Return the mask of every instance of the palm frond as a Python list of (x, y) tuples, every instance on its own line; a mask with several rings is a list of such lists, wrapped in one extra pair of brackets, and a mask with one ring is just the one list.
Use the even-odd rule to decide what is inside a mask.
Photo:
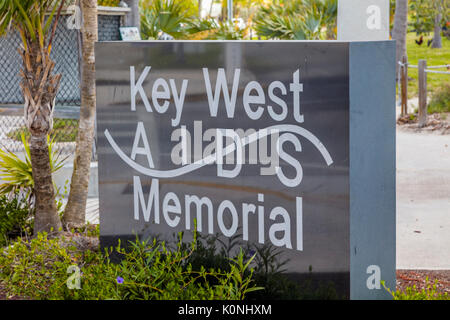
[[(22, 133), (21, 138), (25, 151), (23, 160), (11, 151), (0, 149), (0, 174), (3, 182), (0, 186), (0, 194), (9, 194), (10, 192), (14, 192), (18, 190), (26, 191), (27, 193), (31, 193), (34, 186), (34, 182), (32, 174), (32, 167), (31, 162), (30, 147), (24, 133)], [(60, 159), (61, 152), (57, 153), (54, 149), (54, 140), (47, 137), (48, 141), (50, 161), (50, 165), (52, 173), (56, 172), (63, 167), (68, 156)]]

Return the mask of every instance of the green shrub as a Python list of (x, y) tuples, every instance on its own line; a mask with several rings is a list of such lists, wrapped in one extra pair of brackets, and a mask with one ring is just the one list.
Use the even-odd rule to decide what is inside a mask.
[[(330, 38), (334, 38), (334, 28), (336, 23), (337, 9), (337, 0), (324, 0), (318, 1), (304, 0), (286, 1), (274, 1), (268, 5), (259, 8), (254, 20), (255, 30), (259, 36), (271, 39), (298, 40), (317, 40), (325, 37)], [(321, 34), (324, 28), (328, 29), (326, 35)]]
[(0, 247), (6, 245), (10, 240), (15, 238), (24, 234), (32, 234), (31, 211), (26, 200), (22, 198), (20, 198), (18, 194), (13, 194), (12, 196), (0, 195)]
[(434, 92), (430, 102), (427, 108), (429, 114), (430, 113), (435, 113), (450, 112), (450, 84), (448, 83), (444, 83), (443, 85)]
[[(126, 250), (119, 245), (104, 253), (77, 249), (76, 242), (57, 238), (50, 240), (44, 232), (29, 242), (19, 239), (0, 253), (0, 278), (6, 285), (9, 293), (32, 299), (193, 299), (244, 299), (248, 293), (260, 289), (253, 285), (252, 278), (253, 270), (248, 270), (251, 260), (245, 261), (243, 251), (234, 259), (229, 261), (229, 271), (216, 270), (203, 268), (199, 271), (194, 271), (186, 259), (195, 252), (195, 240), (189, 250), (182, 250), (181, 239), (175, 250), (169, 250), (164, 243), (135, 241), (131, 243), (131, 250)], [(71, 275), (67, 273), (71, 266), (79, 267), (80, 274), (80, 289), (69, 289), (67, 282)], [(120, 263), (112, 263), (109, 256), (114, 253), (123, 257)], [(210, 278), (215, 278), (215, 284), (210, 284)]]
[(203, 40), (240, 40), (246, 36), (247, 28), (241, 29), (237, 23), (227, 21), (217, 21), (211, 18), (201, 19), (197, 17), (197, 10), (193, 10), (193, 1), (177, 0), (170, 1), (166, 0), (156, 0), (154, 1), (143, 1), (140, 3), (141, 21), (141, 37), (144, 39), (158, 39), (162, 31), (176, 39)]
[(98, 5), (100, 6), (104, 6), (117, 7), (119, 4), (120, 0), (98, 0)]
[(169, 0), (153, 0), (151, 1), (143, 1), (140, 3), (141, 21), (141, 36), (143, 40), (153, 39), (157, 39), (161, 31), (174, 37), (175, 38), (182, 38), (187, 34), (183, 28), (183, 25), (189, 22), (192, 18), (191, 1), (179, 0), (167, 1)]
[[(25, 194), (28, 199), (30, 204), (32, 203), (34, 182), (32, 174), (32, 167), (31, 162), (30, 147), (24, 133), (21, 134), (21, 139), (24, 146), (25, 154), (25, 160), (20, 159), (17, 155), (12, 152), (0, 149), (0, 174), (2, 182), (0, 185), (0, 194), (9, 194), (17, 192), (21, 192)], [(47, 137), (49, 153), (50, 165), (52, 173), (53, 173), (60, 169), (63, 165), (68, 156), (62, 159), (61, 158), (61, 152), (56, 152), (54, 148), (54, 140)]]
[[(234, 237), (229, 238), (224, 241), (218, 234), (204, 236), (200, 235), (197, 237), (196, 250), (187, 258), (187, 262), (191, 265), (193, 270), (199, 270), (203, 267), (207, 269), (211, 268), (229, 271), (229, 258), (236, 259), (236, 253), (244, 252), (245, 257), (248, 259), (253, 258), (251, 266), (254, 271), (253, 276), (254, 284), (262, 289), (249, 293), (246, 297), (251, 300), (259, 300), (263, 299), (278, 300), (343, 299), (337, 293), (333, 283), (315, 280), (314, 281), (311, 266), (310, 273), (301, 281), (294, 281), (285, 274), (286, 270), (285, 266), (290, 261), (283, 258), (283, 251), (279, 248), (269, 244), (259, 245), (247, 245), (241, 252), (240, 242), (241, 234), (237, 233)], [(208, 280), (214, 283), (214, 279)], [(185, 248), (189, 244), (184, 244)]]
[(381, 282), (383, 286), (392, 296), (394, 300), (450, 300), (450, 295), (447, 293), (441, 293), (437, 291), (437, 279), (434, 284), (429, 283), (428, 276), (426, 279), (426, 288), (419, 290), (415, 285), (412, 287), (407, 287), (405, 292), (401, 291), (393, 291), (385, 286), (384, 280)]

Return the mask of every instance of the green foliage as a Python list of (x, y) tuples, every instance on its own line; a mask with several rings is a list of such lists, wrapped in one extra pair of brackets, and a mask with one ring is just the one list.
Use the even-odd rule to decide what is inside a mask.
[(450, 112), (450, 83), (443, 83), (442, 86), (437, 89), (433, 94), (430, 102), (427, 108), (429, 114), (430, 113), (435, 113)]
[(15, 238), (24, 234), (32, 234), (32, 226), (30, 219), (32, 211), (29, 207), (27, 202), (16, 193), (9, 197), (5, 195), (0, 195), (0, 247), (5, 246), (10, 240)]
[(312, 272), (312, 266), (310, 266), (309, 274), (299, 281), (294, 281), (285, 275), (286, 270), (285, 267), (290, 260), (282, 258), (282, 252), (279, 248), (266, 244), (259, 246), (252, 246), (249, 250), (251, 253), (256, 252), (254, 270), (255, 268), (254, 282), (265, 289), (250, 294), (252, 299), (297, 300), (328, 300), (341, 298), (337, 293), (333, 283), (314, 280)]
[[(181, 234), (173, 247), (156, 240), (131, 242), (127, 249), (119, 245), (102, 253), (76, 247), (83, 241), (77, 240), (80, 234), (70, 240), (63, 238), (50, 240), (45, 233), (28, 242), (20, 238), (9, 247), (0, 252), (0, 281), (7, 285), (10, 294), (35, 299), (216, 299), (340, 299), (332, 283), (316, 283), (311, 275), (299, 283), (293, 281), (283, 274), (286, 261), (280, 259), (280, 250), (269, 245), (242, 249), (234, 239), (222, 243), (222, 247), (217, 249), (218, 238), (212, 237), (194, 238), (193, 242), (183, 243)], [(80, 290), (68, 289), (67, 282), (71, 275), (66, 272), (70, 266), (78, 266), (81, 275)], [(87, 228), (79, 232), (85, 235), (98, 235), (98, 229)], [(112, 263), (119, 257), (121, 262)]]
[(262, 37), (270, 39), (299, 40), (315, 40), (323, 38), (322, 29), (326, 27), (328, 36), (333, 35), (336, 22), (337, 12), (337, 0), (305, 0), (283, 1), (278, 0), (267, 6), (262, 6), (256, 15), (254, 22), (254, 26), (257, 33)]
[(246, 36), (247, 28), (241, 28), (237, 22), (231, 22), (227, 20), (218, 22), (213, 19), (196, 19), (189, 21), (186, 25), (185, 30), (187, 34), (185, 38), (192, 40), (242, 40)]
[[(279, 248), (269, 244), (261, 245), (249, 245), (243, 249), (240, 246), (241, 234), (237, 234), (233, 237), (229, 238), (224, 242), (218, 234), (214, 235), (203, 236), (199, 235), (196, 242), (196, 250), (187, 258), (187, 262), (192, 266), (192, 270), (201, 270), (201, 268), (209, 269), (210, 268), (224, 270), (229, 272), (229, 259), (236, 259), (238, 253), (244, 252), (246, 259), (254, 257), (250, 266), (254, 269), (253, 278), (255, 285), (262, 289), (249, 293), (246, 297), (251, 300), (270, 299), (276, 300), (279, 299), (287, 300), (304, 299), (339, 299), (333, 284), (314, 281), (312, 273), (299, 282), (294, 281), (285, 274), (285, 266), (289, 261), (282, 258), (282, 252)], [(214, 279), (208, 279), (208, 281), (214, 283)], [(184, 244), (184, 248), (187, 248), (188, 244)]]
[(157, 39), (164, 33), (169, 35), (176, 39), (180, 39), (201, 40), (205, 39), (210, 40), (238, 40), (244, 38), (246, 30), (239, 27), (238, 23), (232, 23), (228, 21), (217, 21), (213, 19), (200, 19), (196, 16), (196, 12), (192, 10), (192, 2), (179, 0), (170, 1), (166, 0), (159, 0), (150, 2), (141, 2), (141, 35), (143, 39)]
[[(32, 169), (29, 143), (22, 132), (21, 138), (25, 152), (25, 160), (20, 159), (17, 155), (12, 152), (0, 149), (0, 174), (2, 178), (2, 183), (0, 186), (0, 194), (7, 194), (22, 191), (30, 200), (33, 195), (34, 180), (32, 174)], [(49, 152), (51, 172), (53, 173), (60, 169), (64, 164), (64, 162), (67, 158), (61, 158), (61, 152), (56, 152), (54, 149), (54, 140), (47, 137)]]
[(450, 7), (447, 0), (409, 0), (409, 10), (410, 14), (409, 25), (411, 31), (416, 32), (417, 35), (428, 34), (433, 31), (434, 26), (435, 22), (435, 17), (438, 13), (442, 13), (442, 19), (439, 23), (443, 26), (444, 23), (447, 22), (450, 16)]
[(410, 14), (409, 25), (410, 29), (418, 35), (428, 34), (433, 31), (434, 23), (434, 15), (431, 15), (429, 3), (429, 0), (409, 0), (409, 8)]
[(220, 21), (217, 23), (215, 28), (213, 28), (211, 34), (204, 39), (215, 40), (240, 40), (244, 39), (246, 33), (246, 29), (241, 29), (237, 23), (231, 22), (227, 20), (225, 21)]
[(381, 281), (384, 288), (386, 290), (391, 294), (394, 300), (450, 300), (450, 295), (447, 293), (441, 293), (437, 291), (437, 279), (434, 284), (429, 283), (428, 276), (426, 279), (426, 287), (419, 291), (416, 286), (406, 288), (406, 292), (398, 291), (393, 291), (385, 286), (385, 282)]
[[(29, 242), (20, 239), (0, 253), (0, 280), (3, 280), (11, 294), (34, 299), (226, 299), (244, 299), (247, 294), (260, 288), (253, 286), (252, 277), (253, 271), (248, 269), (252, 259), (246, 260), (242, 250), (235, 259), (229, 260), (229, 271), (225, 271), (203, 268), (198, 271), (193, 270), (187, 259), (196, 249), (195, 240), (189, 250), (183, 250), (180, 237), (176, 250), (169, 250), (164, 243), (141, 241), (131, 242), (131, 247), (126, 250), (119, 245), (103, 253), (77, 249), (74, 241), (55, 238), (50, 240), (43, 232)], [(81, 284), (80, 289), (69, 289), (66, 284), (70, 275), (66, 272), (72, 264), (80, 268)], [(121, 255), (121, 263), (111, 263), (110, 257), (112, 253)], [(211, 278), (215, 280), (213, 284), (209, 284)]]
[(51, 27), (60, 5), (64, 3), (64, 0), (0, 0), (0, 35), (4, 34), (8, 29), (12, 26), (19, 31), (24, 46), (26, 49), (30, 42), (38, 41), (42, 50), (50, 43), (46, 43), (47, 40), (51, 41), (48, 37), (51, 33)]
[(56, 238), (50, 240), (44, 232), (30, 241), (20, 238), (7, 248), (4, 248), (0, 254), (0, 276), (6, 283), (13, 294), (32, 299), (37, 298), (47, 299), (55, 298), (65, 285), (67, 277), (67, 268), (71, 265), (77, 263), (81, 257), (74, 246), (69, 243), (64, 243)]
[(168, 34), (176, 38), (181, 38), (187, 35), (182, 26), (192, 20), (192, 6), (190, 1), (176, 0), (155, 0), (153, 1), (142, 1), (140, 6), (141, 18), (141, 33), (142, 39), (157, 39), (161, 32)]
[(120, 1), (121, 0), (98, 0), (98, 5), (100, 6), (104, 6), (117, 7), (119, 5)]

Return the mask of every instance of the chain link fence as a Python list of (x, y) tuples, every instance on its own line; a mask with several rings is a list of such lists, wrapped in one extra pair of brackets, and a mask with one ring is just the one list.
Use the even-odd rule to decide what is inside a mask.
[[(74, 153), (78, 126), (79, 108), (81, 103), (80, 92), (79, 41), (78, 30), (67, 28), (67, 20), (70, 16), (61, 16), (58, 26), (51, 55), (56, 64), (54, 72), (63, 74), (56, 99), (56, 103), (52, 136), (55, 142), (55, 147), (65, 153)], [(13, 152), (22, 151), (23, 147), (21, 140), (21, 133), (28, 135), (23, 115), (23, 96), (19, 84), (20, 80), (19, 73), (22, 63), (18, 52), (21, 42), (19, 34), (13, 30), (6, 35), (0, 38), (0, 147)], [(119, 28), (121, 24), (121, 16), (115, 15), (98, 15), (98, 35), (99, 41), (115, 41), (120, 40)]]

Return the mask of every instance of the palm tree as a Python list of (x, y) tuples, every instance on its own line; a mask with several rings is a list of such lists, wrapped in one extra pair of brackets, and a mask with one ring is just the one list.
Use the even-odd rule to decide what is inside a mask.
[(55, 98), (59, 87), (61, 74), (53, 75), (55, 64), (51, 59), (50, 54), (58, 20), (65, 0), (0, 0), (0, 35), (13, 29), (18, 31), (22, 40), (22, 44), (18, 51), (22, 59), (23, 64), (20, 72), (21, 80), (20, 85), (24, 98), (24, 114), (27, 127), (30, 133), (30, 154), (34, 184), (35, 204), (35, 217), (34, 228), (35, 232), (57, 230), (61, 229), (61, 222), (57, 212), (55, 201), (55, 196), (52, 179), (47, 136), (52, 130), (53, 120), (52, 115), (55, 104)]
[(398, 66), (399, 68), (398, 62), (402, 60), (402, 57), (407, 55), (406, 50), (406, 44), (407, 24), (408, 4), (408, 0), (396, 0), (396, 3), (394, 19), (394, 26), (392, 32), (392, 37), (396, 42), (396, 76), (398, 73)]
[(97, 0), (81, 0), (82, 23), (82, 56), (81, 89), (81, 104), (79, 125), (74, 162), (74, 170), (72, 175), (71, 184), (68, 202), (64, 212), (63, 222), (70, 228), (82, 227), (85, 223), (85, 215), (89, 181), (90, 169), (90, 164), (92, 156), (92, 148), (94, 136), (96, 98), (95, 73), (95, 54), (94, 47), (98, 37)]

